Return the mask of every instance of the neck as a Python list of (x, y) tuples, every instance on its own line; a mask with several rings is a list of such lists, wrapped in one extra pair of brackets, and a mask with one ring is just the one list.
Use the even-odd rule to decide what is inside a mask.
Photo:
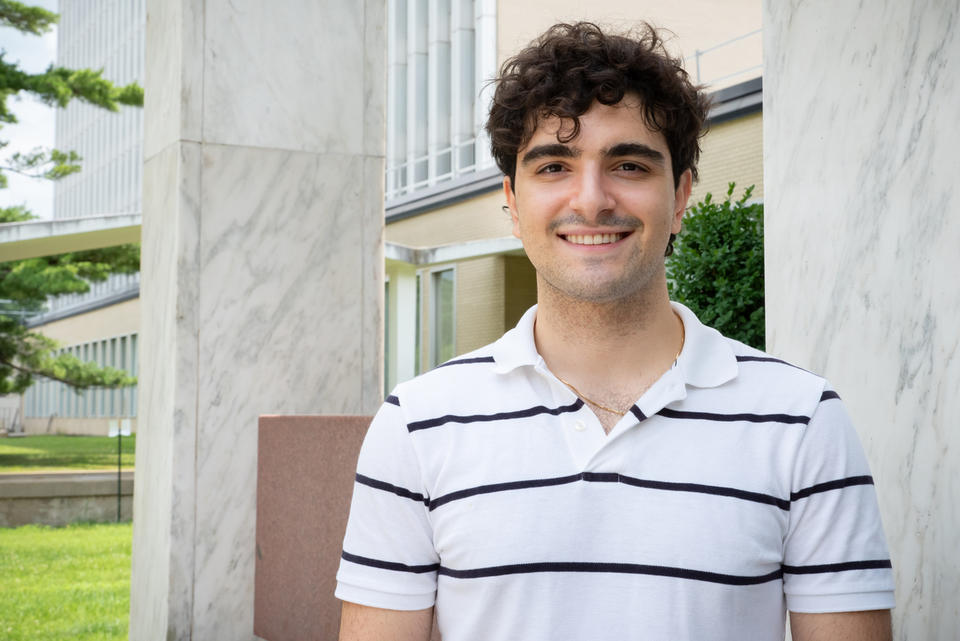
[(538, 282), (538, 309), (534, 335), (538, 351), (552, 372), (573, 384), (588, 395), (594, 390), (634, 399), (672, 365), (681, 343), (681, 326), (671, 309), (665, 281), (652, 290), (611, 302), (572, 300), (543, 282)]

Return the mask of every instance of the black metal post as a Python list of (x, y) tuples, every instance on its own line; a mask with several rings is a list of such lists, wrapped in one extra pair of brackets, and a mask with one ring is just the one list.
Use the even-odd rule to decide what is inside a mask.
[(118, 441), (117, 460), (118, 464), (117, 471), (117, 523), (121, 522), (122, 481), (121, 474), (122, 450), (122, 423), (118, 421)]

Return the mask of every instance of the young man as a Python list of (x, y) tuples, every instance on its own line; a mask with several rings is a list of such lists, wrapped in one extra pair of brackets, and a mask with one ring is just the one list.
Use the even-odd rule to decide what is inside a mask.
[(668, 298), (663, 259), (680, 227), (696, 170), (707, 102), (650, 28), (628, 37), (605, 34), (592, 24), (556, 25), (502, 68), (488, 125), (515, 230), (538, 274), (538, 305), (497, 342), (397, 387), (376, 417), (363, 445), (336, 593), (344, 601), (341, 640), (427, 640), (435, 608), (443, 640), (781, 640), (788, 608), (795, 640), (889, 640), (893, 584), (871, 476), (839, 397), (822, 378), (723, 337)]

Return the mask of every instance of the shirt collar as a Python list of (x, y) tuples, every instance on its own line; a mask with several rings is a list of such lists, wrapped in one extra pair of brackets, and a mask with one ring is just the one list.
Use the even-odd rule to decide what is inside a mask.
[(734, 379), (739, 371), (735, 354), (728, 340), (715, 329), (704, 325), (689, 308), (679, 303), (671, 302), (671, 306), (679, 315), (684, 324), (685, 337), (684, 344), (676, 365), (686, 384), (704, 388), (715, 387)]
[(504, 374), (524, 365), (536, 366), (542, 362), (542, 358), (537, 351), (534, 338), (534, 325), (536, 316), (537, 304), (526, 311), (515, 327), (508, 331), (498, 340), (493, 344), (493, 355), (495, 362), (495, 372)]
[[(684, 324), (685, 337), (683, 349), (675, 365), (686, 384), (704, 388), (718, 386), (732, 379), (737, 375), (738, 367), (734, 352), (728, 341), (716, 330), (701, 323), (693, 312), (680, 303), (672, 302), (672, 307), (679, 315)], [(542, 358), (537, 351), (534, 339), (534, 328), (537, 306), (535, 305), (526, 311), (515, 327), (504, 334), (493, 346), (492, 352), (495, 362), (495, 371), (504, 374), (522, 366), (537, 366), (543, 363)]]

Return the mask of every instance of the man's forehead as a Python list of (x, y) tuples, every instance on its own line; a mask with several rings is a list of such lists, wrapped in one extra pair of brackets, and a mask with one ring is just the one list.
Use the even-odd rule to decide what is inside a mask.
[(558, 144), (570, 147), (578, 153), (584, 137), (608, 137), (612, 139), (605, 145), (605, 149), (624, 142), (644, 142), (649, 146), (667, 151), (668, 147), (665, 138), (659, 129), (650, 125), (639, 98), (628, 94), (624, 99), (613, 105), (606, 105), (595, 101), (587, 111), (578, 116), (579, 132), (573, 119), (542, 111), (530, 118), (527, 126), (530, 133), (526, 141), (518, 151), (518, 158), (522, 158), (530, 149), (543, 145)]

